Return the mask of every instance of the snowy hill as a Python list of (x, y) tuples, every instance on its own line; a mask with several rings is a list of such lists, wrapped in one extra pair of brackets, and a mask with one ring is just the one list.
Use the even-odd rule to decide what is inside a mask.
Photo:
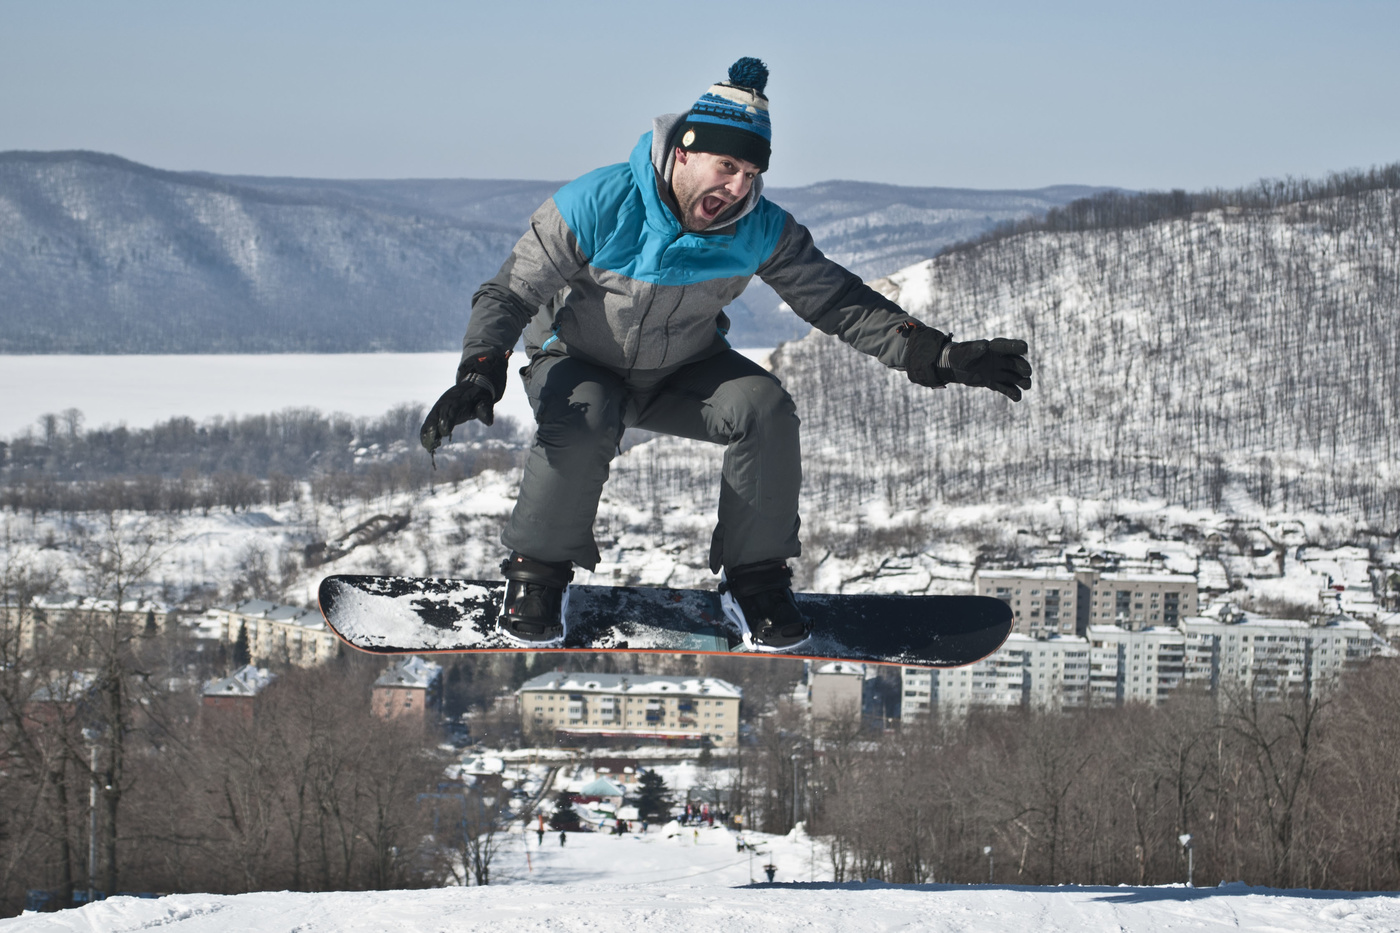
[[(499, 267), (534, 209), (557, 188), (558, 182), (451, 180), (351, 181), (220, 176), (158, 170), (109, 155), (84, 152), (0, 152), (0, 353), (118, 353), (447, 350), (459, 343), (473, 291)], [(774, 190), (773, 197), (816, 225), (817, 242), (868, 276), (886, 274), (1003, 221), (1031, 216), (1098, 189), (1065, 187), (1028, 192), (979, 192), (834, 182), (802, 189)], [(772, 290), (757, 288), (733, 308), (735, 332), (747, 346), (766, 346), (806, 332), (806, 325), (779, 310)]]
[(774, 884), (749, 884), (749, 854), (736, 852), (731, 833), (721, 829), (688, 830), (669, 838), (654, 828), (646, 837), (571, 834), (562, 849), (551, 833), (539, 847), (533, 836), (515, 839), (509, 853), (516, 876), (506, 883), (480, 887), (403, 891), (319, 893), (268, 892), (231, 896), (185, 894), (150, 900), (123, 897), (55, 914), (32, 914), (0, 922), (0, 933), (58, 933), (99, 930), (112, 933), (160, 928), (181, 933), (318, 930), (412, 933), (446, 930), (557, 931), (688, 933), (758, 929), (771, 933), (810, 931), (954, 930), (981, 933), (1091, 933), (1126, 930), (1142, 933), (1195, 929), (1386, 931), (1400, 927), (1400, 900), (1389, 894), (1277, 890), (1228, 884), (1218, 888), (965, 885), (906, 885), (826, 882), (804, 837), (752, 837), (759, 849), (752, 872), (761, 880), (765, 860), (778, 868)]
[[(803, 424), (805, 515), (851, 515), (867, 509), (916, 521), (935, 504), (1049, 500), (1059, 496), (1104, 502), (1133, 499), (1189, 509), (1307, 510), (1352, 518), (1382, 530), (1400, 526), (1400, 319), (1400, 191), (1381, 190), (1263, 210), (1219, 210), (1132, 227), (1071, 232), (1033, 232), (950, 253), (903, 270), (878, 285), (906, 309), (963, 340), (1002, 335), (1028, 339), (1036, 385), (1019, 405), (982, 389), (925, 390), (819, 332), (779, 349), (773, 367), (797, 400)], [(682, 476), (696, 445), (664, 440), (637, 469), (617, 471), (614, 484), (636, 484), (620, 495), (633, 502), (686, 494), (714, 470), (712, 462)], [(1077, 517), (1066, 516), (1066, 535), (1078, 536)]]

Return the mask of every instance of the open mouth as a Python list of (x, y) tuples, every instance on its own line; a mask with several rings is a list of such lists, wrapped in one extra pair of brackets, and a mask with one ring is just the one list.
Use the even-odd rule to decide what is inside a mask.
[(703, 197), (700, 205), (705, 216), (709, 218), (715, 217), (726, 207), (726, 202), (722, 199), (716, 196), (711, 195)]

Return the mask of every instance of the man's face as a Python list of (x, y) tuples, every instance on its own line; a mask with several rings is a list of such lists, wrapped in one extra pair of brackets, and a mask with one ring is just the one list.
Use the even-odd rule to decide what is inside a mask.
[(696, 152), (677, 148), (672, 174), (672, 190), (679, 208), (682, 225), (688, 230), (699, 231), (708, 228), (725, 211), (748, 196), (754, 180), (760, 172), (756, 164), (735, 157), (705, 152)]

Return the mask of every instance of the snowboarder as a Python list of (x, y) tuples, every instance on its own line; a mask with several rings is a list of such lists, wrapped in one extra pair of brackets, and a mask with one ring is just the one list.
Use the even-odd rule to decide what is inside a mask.
[(626, 162), (598, 169), (564, 186), (538, 210), (501, 270), (474, 294), (455, 384), (432, 407), (421, 429), (421, 442), (431, 452), (460, 424), (475, 418), (489, 425), (506, 386), (507, 358), (521, 335), (530, 361), (521, 371), (537, 424), (515, 507), (500, 539), (512, 551), (501, 568), (508, 583), (499, 625), (517, 642), (537, 646), (561, 643), (565, 633), (563, 605), (575, 564), (592, 570), (601, 558), (592, 531), (601, 492), (627, 426), (725, 445), (721, 490), (709, 564), (721, 577), (723, 604), (750, 644), (761, 650), (790, 650), (810, 637), (809, 626), (792, 596), (787, 560), (800, 554), (798, 504), (801, 473), (797, 413), (792, 399), (773, 375), (728, 346), (725, 308), (757, 273), (803, 319), (929, 388), (955, 383), (988, 387), (1016, 401), (1032, 382), (1025, 341), (1002, 339), (962, 342), (917, 320), (817, 250), (807, 229), (761, 194), (771, 151), (766, 65), (755, 58), (742, 58), (685, 113), (657, 117)]

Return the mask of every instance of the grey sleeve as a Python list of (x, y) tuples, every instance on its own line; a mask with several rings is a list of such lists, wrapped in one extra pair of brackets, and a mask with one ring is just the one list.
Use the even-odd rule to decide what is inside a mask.
[(512, 349), (532, 317), (567, 285), (569, 281), (588, 261), (551, 198), (532, 214), (529, 229), (517, 243), (497, 274), (478, 289), (472, 299), (472, 312), (463, 341), (463, 360), (493, 350), (504, 354)]
[(784, 229), (773, 252), (756, 272), (799, 316), (823, 332), (835, 335), (856, 349), (878, 359), (887, 366), (902, 370), (907, 341), (898, 328), (903, 324), (916, 320), (897, 305), (868, 286), (856, 275), (828, 258), (816, 247), (808, 230), (788, 213)]

